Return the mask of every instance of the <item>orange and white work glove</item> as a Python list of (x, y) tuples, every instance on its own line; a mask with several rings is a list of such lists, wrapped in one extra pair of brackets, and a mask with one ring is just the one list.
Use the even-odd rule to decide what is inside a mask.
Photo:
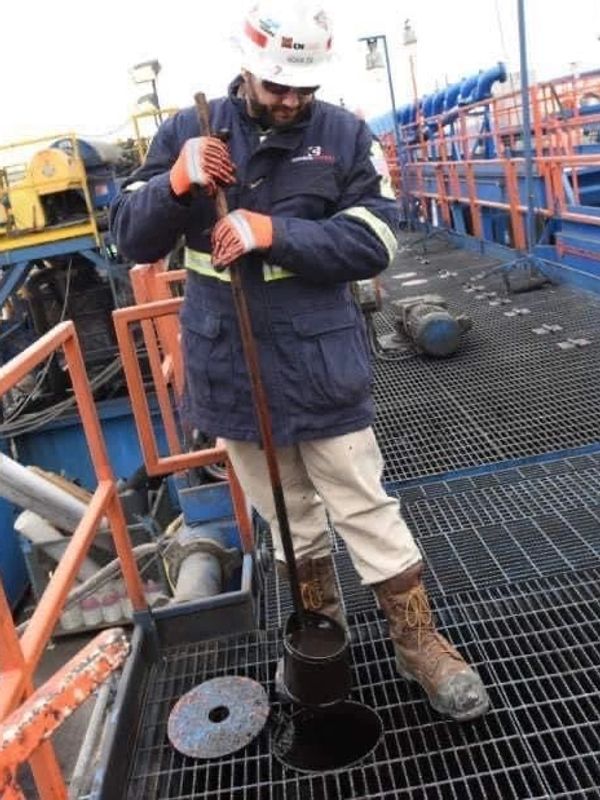
[(271, 217), (242, 209), (231, 212), (217, 222), (212, 233), (212, 262), (215, 268), (225, 268), (245, 254), (255, 250), (267, 249), (271, 247), (273, 242), (273, 226)]
[(202, 136), (188, 139), (183, 146), (177, 160), (170, 171), (170, 182), (174, 193), (179, 196), (188, 192), (193, 184), (200, 186), (211, 196), (215, 194), (217, 185), (230, 185), (235, 183), (234, 167), (227, 146), (219, 138)]

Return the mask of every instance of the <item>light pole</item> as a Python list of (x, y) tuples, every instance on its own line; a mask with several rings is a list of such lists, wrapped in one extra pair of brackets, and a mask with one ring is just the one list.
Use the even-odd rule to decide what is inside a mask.
[(416, 77), (415, 60), (415, 53), (417, 41), (416, 34), (409, 19), (406, 19), (404, 24), (403, 41), (404, 46), (406, 47), (409, 55), (409, 63), (413, 93), (416, 107), (418, 104), (418, 93)]
[[(397, 117), (395, 96), (386, 37), (383, 33), (376, 36), (362, 37), (358, 40), (366, 43), (367, 50), (366, 59), (366, 70), (380, 69), (385, 67), (386, 71), (391, 108), (392, 122), (396, 147), (396, 155), (402, 179), (402, 202), (405, 219), (409, 225), (410, 205), (408, 201), (408, 189), (402, 153), (402, 146)], [(379, 48), (379, 42), (383, 42), (383, 56)]]
[[(387, 44), (387, 37), (382, 34), (374, 36), (360, 38), (359, 41), (364, 41), (367, 47), (366, 64), (366, 70), (380, 69), (385, 67), (387, 74), (388, 89), (390, 98), (393, 128), (396, 142), (398, 158), (400, 157), (400, 139), (396, 114), (396, 104)], [(383, 57), (379, 48), (379, 42), (383, 42)]]
[(526, 35), (526, 25), (524, 0), (518, 0), (518, 15), (520, 59), (521, 97), (523, 112), (523, 145), (525, 164), (525, 183), (527, 203), (526, 222), (526, 253), (531, 258), (535, 242), (534, 192), (533, 177), (533, 156), (531, 130), (530, 99)]
[(155, 108), (157, 121), (162, 123), (162, 114), (159, 100), (157, 92), (157, 77), (161, 70), (161, 66), (158, 60), (152, 59), (135, 65), (130, 69), (130, 74), (134, 83), (140, 85), (150, 84), (152, 90), (138, 99), (138, 103), (145, 101), (150, 102)]

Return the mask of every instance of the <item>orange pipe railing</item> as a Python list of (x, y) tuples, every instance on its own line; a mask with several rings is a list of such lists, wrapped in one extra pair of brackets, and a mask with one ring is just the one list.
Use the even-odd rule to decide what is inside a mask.
[[(125, 520), (116, 489), (115, 478), (111, 468), (74, 324), (69, 321), (58, 325), (9, 362), (0, 368), (0, 397), (8, 391), (31, 371), (59, 349), (63, 351), (85, 437), (98, 483), (89, 506), (76, 529), (65, 552), (21, 638), (17, 634), (3, 588), (0, 582), (0, 673), (2, 689), (0, 696), (0, 722), (18, 709), (23, 713), (22, 701), (32, 695), (34, 674), (54, 628), (76, 575), (103, 517), (107, 519), (113, 536), (128, 592), (134, 608), (139, 611), (146, 607), (142, 584), (128, 535)], [(37, 746), (29, 759), (41, 800), (67, 800), (66, 787), (51, 743), (45, 740)], [(14, 784), (5, 790), (18, 798), (18, 789)]]
[[(16, 774), (18, 766), (34, 755), (41, 745), (60, 725), (64, 720), (74, 712), (107, 677), (122, 664), (129, 651), (129, 643), (121, 629), (111, 629), (99, 634), (41, 687), (31, 694), (23, 704), (0, 724), (0, 798), (25, 798), (17, 783)], [(61, 796), (62, 789), (56, 788), (57, 796)]]
[[(512, 232), (512, 243), (518, 249), (525, 248), (524, 216), (526, 209), (520, 197), (518, 176), (525, 160), (512, 155), (522, 134), (522, 102), (520, 88), (492, 97), (482, 102), (457, 108), (451, 112), (425, 118), (420, 113), (417, 128), (414, 122), (400, 127), (400, 136), (406, 143), (404, 147), (406, 163), (404, 174), (408, 184), (403, 190), (419, 203), (421, 220), (432, 219), (432, 205), (437, 205), (437, 218), (449, 227), (452, 204), (459, 204), (469, 209), (473, 235), (479, 238), (483, 235), (481, 213), (484, 208), (504, 210), (509, 215)], [(600, 224), (599, 217), (591, 214), (567, 212), (567, 204), (581, 202), (580, 174), (582, 169), (592, 166), (600, 167), (599, 154), (583, 155), (577, 151), (584, 141), (584, 130), (600, 130), (600, 114), (581, 114), (582, 103), (586, 97), (600, 97), (600, 75), (595, 75), (569, 76), (531, 86), (529, 99), (533, 131), (534, 169), (543, 182), (545, 197), (536, 211), (539, 216), (550, 217), (559, 213), (564, 219), (595, 225)], [(504, 198), (485, 200), (479, 189), (479, 169), (497, 165), (504, 175)], [(391, 133), (382, 138), (392, 161), (396, 163), (395, 140)], [(497, 157), (489, 159), (481, 157), (486, 143), (492, 144)], [(482, 130), (484, 113), (491, 122), (491, 130)], [(423, 133), (428, 130), (431, 135), (426, 142)], [(569, 185), (572, 195), (567, 196)]]
[[(135, 324), (154, 323), (156, 327), (148, 325), (142, 327), (148, 352), (152, 351), (155, 362), (151, 370), (162, 419), (172, 426), (172, 435), (176, 435), (173, 410), (168, 387), (171, 377), (162, 370), (158, 361), (158, 347), (155, 330), (164, 334), (159, 343), (162, 353), (173, 357), (174, 363), (181, 363), (178, 314), (184, 298), (171, 298), (120, 309), (113, 312), (113, 318), (134, 417), (146, 468), (149, 475), (161, 475), (195, 468), (217, 462), (226, 462), (235, 516), (244, 552), (251, 552), (254, 548), (251, 522), (243, 492), (229, 461), (224, 447), (218, 443), (216, 447), (183, 453), (178, 439), (174, 447), (168, 437), (170, 454), (166, 456), (160, 456), (135, 343), (132, 329)], [(152, 283), (166, 287), (175, 280), (181, 280), (181, 274), (168, 281), (157, 269), (145, 286), (152, 291)], [(176, 326), (159, 326), (160, 321), (171, 319), (177, 322)], [(140, 277), (142, 269), (153, 270), (155, 265), (141, 268), (136, 279), (141, 284), (142, 278), (147, 279), (148, 275)]]

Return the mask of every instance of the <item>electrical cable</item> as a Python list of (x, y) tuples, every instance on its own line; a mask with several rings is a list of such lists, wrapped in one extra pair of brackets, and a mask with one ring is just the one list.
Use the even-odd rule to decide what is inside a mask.
[[(27, 415), (23, 415), (16, 421), (0, 424), (0, 436), (7, 437), (22, 435), (33, 431), (54, 419), (64, 412), (76, 405), (76, 398), (72, 396), (42, 411)], [(114, 361), (101, 371), (95, 378), (90, 381), (90, 387), (93, 393), (111, 381), (121, 370), (121, 360), (118, 356)]]
[[(53, 360), (56, 354), (54, 353), (49, 356), (41, 370), (36, 377), (34, 385), (27, 396), (19, 402), (17, 408), (12, 410), (11, 414), (4, 420), (4, 424), (8, 424), (12, 422), (20, 416), (23, 410), (34, 396), (41, 386), (47, 375)], [(62, 309), (59, 318), (59, 323), (63, 322), (65, 317), (69, 299), (73, 259), (71, 258), (68, 263), (65, 290)]]
[(380, 362), (388, 363), (392, 362), (396, 363), (415, 358), (417, 354), (414, 350), (393, 352), (389, 353), (380, 345), (375, 328), (372, 314), (365, 315), (367, 333), (370, 349), (375, 359)]

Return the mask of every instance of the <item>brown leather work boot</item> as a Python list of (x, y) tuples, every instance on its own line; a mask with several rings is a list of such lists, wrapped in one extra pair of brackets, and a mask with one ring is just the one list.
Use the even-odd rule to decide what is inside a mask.
[[(343, 610), (338, 589), (333, 559), (331, 555), (327, 555), (316, 558), (305, 558), (297, 561), (297, 569), (303, 606), (306, 610), (318, 612), (327, 615), (347, 630), (348, 626)], [(276, 565), (278, 576), (288, 578), (287, 563), (277, 560)]]
[(423, 564), (419, 563), (402, 573), (372, 587), (387, 618), (395, 651), (398, 671), (405, 679), (417, 681), (427, 693), (431, 706), (437, 711), (460, 721), (470, 720), (484, 714), (489, 709), (489, 697), (481, 680), (453, 646), (436, 630), (426, 591), (421, 580)]

